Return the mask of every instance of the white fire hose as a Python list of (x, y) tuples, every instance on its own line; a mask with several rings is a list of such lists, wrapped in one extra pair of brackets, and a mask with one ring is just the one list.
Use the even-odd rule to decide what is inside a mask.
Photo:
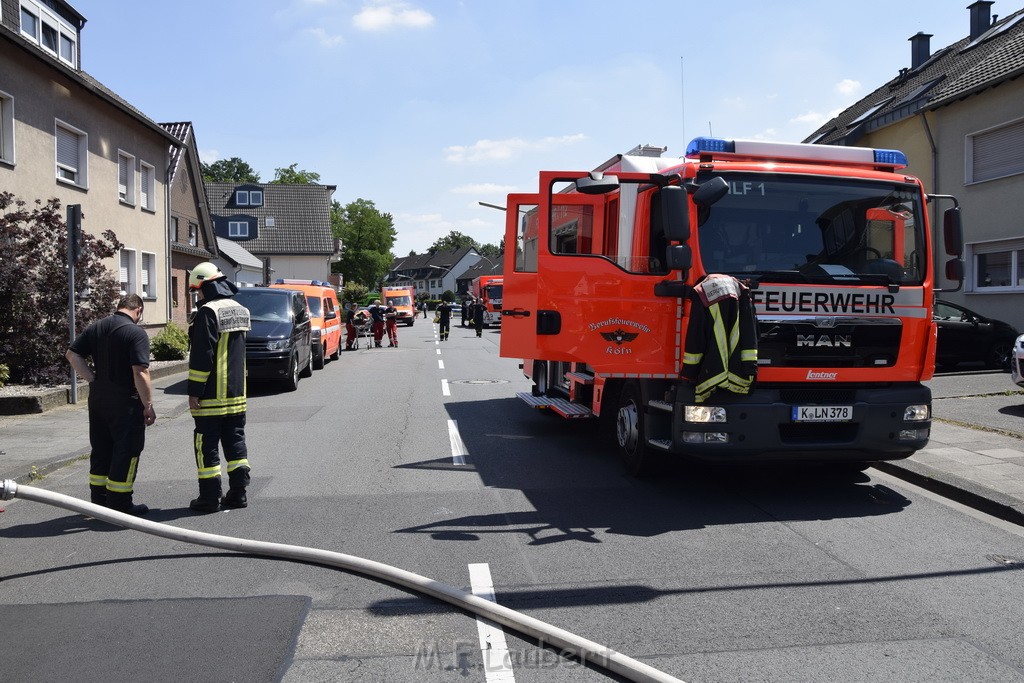
[(244, 539), (184, 529), (139, 518), (72, 497), (31, 486), (19, 485), (12, 480), (4, 480), (0, 492), (0, 500), (23, 499), (48, 504), (102, 520), (116, 525), (173, 540), (238, 552), (300, 561), (330, 566), (383, 580), (444, 601), (547, 644), (558, 647), (562, 653), (574, 656), (582, 662), (597, 665), (633, 681), (659, 683), (683, 683), (681, 680), (611, 649), (544, 622), (462, 590), (417, 574), (375, 561), (321, 549)]

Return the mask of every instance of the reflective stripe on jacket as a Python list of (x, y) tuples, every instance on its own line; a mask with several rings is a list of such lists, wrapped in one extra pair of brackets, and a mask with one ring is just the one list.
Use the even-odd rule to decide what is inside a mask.
[(193, 321), (190, 337), (191, 346), (189, 360), (188, 395), (200, 398), (200, 408), (190, 410), (193, 417), (216, 417), (246, 412), (245, 347), (245, 332), (249, 327), (249, 311), (230, 299), (218, 299), (203, 304), (198, 310)]
[(732, 276), (720, 274), (710, 274), (692, 291), (690, 313), (685, 341), (683, 363), (681, 375), (695, 385), (695, 401), (701, 403), (717, 388), (740, 394), (747, 394), (755, 381), (757, 370), (757, 324), (748, 288)]

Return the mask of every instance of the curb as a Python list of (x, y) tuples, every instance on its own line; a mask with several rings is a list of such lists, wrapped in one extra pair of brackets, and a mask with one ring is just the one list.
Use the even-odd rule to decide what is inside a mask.
[[(70, 386), (58, 387), (41, 394), (29, 396), (6, 396), (0, 397), (0, 415), (21, 415), (41, 413), (56, 408), (70, 404)], [(152, 380), (187, 371), (188, 367), (188, 360), (182, 360), (162, 367), (151, 369), (150, 376)], [(85, 383), (78, 383), (78, 402), (87, 400), (89, 392), (89, 385)]]
[(880, 461), (872, 463), (872, 467), (900, 479), (984, 513), (1013, 524), (1024, 526), (1024, 508), (1020, 501), (995, 490), (968, 480), (914, 461), (906, 460), (897, 461)]

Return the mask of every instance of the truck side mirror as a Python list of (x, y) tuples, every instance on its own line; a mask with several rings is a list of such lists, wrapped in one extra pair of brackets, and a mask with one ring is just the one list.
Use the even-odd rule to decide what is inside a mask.
[(943, 235), (944, 247), (946, 254), (951, 256), (962, 257), (963, 253), (963, 235), (960, 208), (957, 206), (945, 210), (943, 216)]
[(581, 177), (575, 181), (576, 190), (582, 194), (595, 195), (606, 194), (615, 191), (619, 189), (619, 181), (618, 176), (612, 175), (605, 175), (603, 172), (593, 171), (587, 176)]
[(666, 248), (666, 262), (670, 270), (688, 271), (692, 264), (692, 253), (689, 245), (672, 245)]
[(672, 241), (681, 242), (687, 241), (690, 236), (690, 229), (686, 190), (679, 185), (661, 187), (660, 194), (661, 220), (666, 238)]
[(693, 202), (699, 206), (710, 206), (716, 203), (726, 195), (729, 191), (729, 186), (727, 181), (720, 176), (717, 176), (697, 186), (693, 194)]
[[(947, 280), (953, 281), (959, 284), (964, 280), (964, 266), (962, 258), (957, 257), (946, 262), (945, 267), (945, 275)], [(942, 290), (946, 292), (950, 290)]]

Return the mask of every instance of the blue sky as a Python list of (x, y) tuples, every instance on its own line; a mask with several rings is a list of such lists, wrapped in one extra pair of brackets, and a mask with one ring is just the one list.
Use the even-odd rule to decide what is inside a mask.
[[(203, 161), (240, 157), (269, 182), (279, 166), (319, 172), (323, 183), (337, 186), (334, 198), (343, 204), (364, 197), (395, 217), (397, 255), (423, 251), (438, 238), (456, 229), (483, 243), (499, 243), (504, 229), (504, 213), (478, 205), (480, 201), (504, 205), (507, 192), (535, 190), (539, 169), (586, 170), (641, 143), (669, 147), (666, 156), (681, 156), (688, 140), (698, 135), (800, 141), (835, 114), (910, 66), (910, 36), (929, 32), (933, 52), (969, 34), (969, 0), (861, 0), (856, 3), (799, 0), (710, 2), (685, 0), (224, 0), (70, 0), (86, 18), (81, 47), (83, 68), (156, 122), (193, 121)], [(997, 0), (992, 14), (1008, 15), (1020, 6)]]

